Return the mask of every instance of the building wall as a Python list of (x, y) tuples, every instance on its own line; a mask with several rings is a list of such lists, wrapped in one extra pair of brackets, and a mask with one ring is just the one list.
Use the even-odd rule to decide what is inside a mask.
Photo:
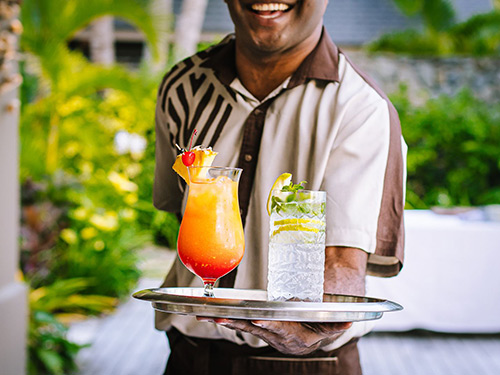
[[(414, 18), (408, 18), (402, 14), (395, 5), (394, 0), (330, 0), (324, 17), (325, 26), (335, 42), (340, 45), (358, 46), (371, 41), (388, 32), (410, 28), (418, 28), (420, 24), (419, 20)], [(225, 2), (221, 0), (208, 0), (203, 29), (203, 33), (214, 34), (226, 34), (234, 30)], [(457, 14), (457, 19), (461, 21), (475, 14), (490, 11), (493, 6), (491, 0), (452, 0)], [(181, 10), (182, 0), (174, 0), (174, 13), (179, 14)]]
[(416, 104), (422, 103), (427, 99), (441, 95), (454, 95), (465, 87), (470, 88), (477, 97), (491, 103), (497, 103), (500, 96), (500, 58), (413, 58), (388, 55), (370, 55), (360, 51), (348, 51), (347, 53), (358, 67), (372, 77), (386, 93), (391, 93), (396, 91), (401, 83), (407, 84), (410, 99)]

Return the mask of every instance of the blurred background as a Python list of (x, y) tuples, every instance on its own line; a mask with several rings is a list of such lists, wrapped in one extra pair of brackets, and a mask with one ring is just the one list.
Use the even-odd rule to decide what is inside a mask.
[[(218, 41), (234, 29), (223, 0), (0, 0), (0, 333), (0, 374), (5, 375), (40, 374), (160, 374), (169, 350), (164, 336), (153, 330), (152, 309), (148, 304), (130, 301), (130, 293), (140, 288), (157, 286), (174, 259), (178, 222), (174, 216), (154, 209), (151, 202), (154, 165), (154, 112), (156, 91), (164, 74), (175, 62)], [(362, 362), (366, 374), (500, 374), (500, 101), (500, 0), (331, 0), (325, 16), (325, 25), (334, 41), (389, 94), (400, 115), (404, 137), (409, 147), (406, 205), (407, 247), (405, 268), (397, 278), (385, 280), (369, 278), (368, 295), (392, 299), (406, 306), (404, 311), (384, 318), (362, 347)], [(386, 346), (404, 348), (399, 358), (407, 364), (380, 363)], [(451, 355), (471, 349), (470, 356), (483, 364), (479, 371)], [(422, 351), (421, 338), (430, 340), (432, 350)], [(413, 359), (418, 351), (421, 361)]]

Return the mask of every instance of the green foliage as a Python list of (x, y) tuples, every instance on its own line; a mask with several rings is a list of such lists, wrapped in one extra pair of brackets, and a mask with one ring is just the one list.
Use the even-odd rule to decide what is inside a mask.
[(62, 375), (72, 373), (76, 368), (75, 360), (77, 352), (83, 347), (66, 339), (66, 334), (68, 329), (50, 313), (35, 311), (30, 314), (30, 320), (28, 336), (28, 375), (43, 375), (47, 374), (56, 375)]
[[(80, 29), (97, 17), (107, 14), (123, 17), (141, 31), (149, 43), (154, 55), (157, 51), (156, 44), (168, 23), (165, 18), (150, 8), (153, 1), (133, 0), (25, 0), (22, 5), (22, 22), (25, 28), (20, 42), (26, 58), (20, 67), (25, 81), (22, 88), (20, 177), (22, 186), (21, 270), (32, 290), (30, 297), (29, 366), (30, 374), (67, 374), (74, 369), (74, 358), (80, 346), (68, 341), (63, 321), (109, 311), (120, 297), (127, 296), (139, 277), (136, 249), (151, 241), (153, 231), (163, 224), (172, 227), (169, 240), (171, 244), (178, 225), (170, 222), (171, 216), (155, 217), (151, 199), (154, 158), (152, 158), (154, 113), (157, 85), (161, 78), (150, 74), (147, 67), (133, 73), (119, 66), (104, 67), (91, 64), (79, 53), (68, 51), (67, 42)], [(118, 149), (114, 143), (119, 132), (149, 143), (147, 155), (141, 148)]]
[(455, 11), (452, 3), (448, 0), (394, 0), (394, 2), (403, 13), (408, 16), (420, 16), (423, 20), (426, 28), (433, 31), (442, 31), (448, 29), (455, 24)]
[(412, 208), (426, 208), (437, 205), (444, 206), (461, 206), (495, 204), (500, 203), (500, 123), (500, 105), (490, 105), (478, 99), (468, 90), (464, 90), (454, 97), (443, 96), (428, 101), (422, 107), (415, 107), (411, 105), (403, 88), (399, 93), (391, 97), (400, 115), (404, 136), (409, 148), (407, 163), (408, 170), (407, 205)]
[[(129, 152), (119, 153), (114, 146), (116, 132), (124, 129), (139, 134), (152, 127), (154, 111), (154, 88), (146, 90), (138, 81), (129, 79), (133, 88), (127, 91), (109, 90), (104, 94), (75, 95), (59, 103), (55, 114), (48, 103), (53, 99), (51, 95), (25, 107), (21, 121), (21, 177), (24, 182), (28, 178), (39, 181), (39, 193), (31, 205), (25, 204), (24, 208), (43, 213), (52, 205), (54, 210), (60, 212), (57, 226), (52, 226), (52, 236), (59, 240), (53, 240), (40, 256), (51, 261), (45, 266), (44, 279), (31, 277), (34, 286), (45, 285), (58, 278), (83, 277), (91, 276), (98, 280), (99, 292), (105, 295), (125, 296), (140, 276), (136, 266), (137, 256), (134, 251), (151, 239), (146, 223), (137, 223), (138, 207), (150, 206), (152, 211), (151, 196), (138, 200), (141, 187), (132, 180), (137, 179), (145, 186), (145, 190), (150, 190), (152, 175), (142, 176), (143, 152)], [(58, 116), (58, 172), (50, 174), (40, 155), (48, 154), (48, 128), (54, 116)], [(41, 252), (24, 246), (23, 253), (32, 254)], [(97, 292), (93, 286), (88, 292)], [(26, 220), (22, 226), (28, 227)]]
[(85, 290), (94, 283), (91, 279), (80, 278), (76, 279), (58, 280), (49, 286), (32, 289), (29, 296), (30, 320), (28, 342), (28, 350), (29, 362), (28, 371), (30, 375), (47, 374), (61, 375), (69, 373), (76, 369), (75, 362), (76, 355), (83, 346), (69, 341), (66, 336), (68, 328), (62, 321), (110, 311), (116, 304), (116, 299), (99, 295), (83, 295), (78, 293)]
[(477, 56), (500, 55), (500, 9), (489, 13), (477, 15), (462, 23), (455, 26), (450, 32), (454, 42), (455, 50), (462, 54)]
[(151, 9), (151, 1), (131, 0), (75, 0), (71, 1), (63, 0), (25, 0), (22, 5), (21, 20), (24, 26), (24, 30), (21, 40), (21, 47), (39, 58), (42, 71), (45, 77), (49, 79), (51, 85), (63, 84), (69, 81), (66, 70), (61, 68), (61, 64), (65, 64), (68, 51), (66, 44), (76, 32), (89, 24), (93, 19), (105, 15), (112, 15), (124, 18), (143, 33), (150, 46), (154, 56), (158, 55), (157, 44), (161, 33), (165, 32), (167, 23), (165, 15), (159, 14)]
[[(423, 31), (413, 30), (408, 30), (386, 34), (368, 45), (369, 51), (382, 51), (421, 56), (448, 56), (452, 55), (495, 56), (500, 55), (500, 15), (500, 11), (496, 10), (491, 12), (477, 15), (461, 23), (456, 23), (451, 16), (433, 20), (424, 17), (427, 26)], [(442, 15), (442, 13), (435, 11), (429, 11), (430, 15)], [(438, 6), (438, 2), (432, 5), (433, 6)]]
[(155, 210), (155, 211), (151, 213), (153, 218), (151, 224), (151, 228), (155, 236), (155, 243), (174, 249), (176, 248), (177, 240), (179, 229), (179, 222), (177, 218), (173, 214), (162, 211)]
[(431, 30), (436, 31), (444, 31), (452, 27), (456, 23), (455, 16), (455, 11), (452, 4), (449, 0), (422, 0), (422, 9), (421, 13), (424, 20), (425, 25)]
[(422, 7), (424, 2), (423, 0), (393, 0), (394, 2), (402, 12), (408, 16), (413, 16), (417, 14), (422, 11)]
[(378, 39), (367, 46), (368, 50), (372, 52), (392, 52), (400, 54), (405, 54), (415, 56), (445, 56), (453, 54), (453, 42), (447, 33), (432, 33), (428, 31), (423, 32), (415, 30), (405, 30), (383, 35)]
[(82, 294), (87, 292), (90, 286), (97, 284), (97, 280), (88, 278), (72, 278), (70, 279), (61, 279), (54, 282), (50, 285), (37, 288), (30, 291), (29, 300), (30, 309), (31, 313), (42, 312), (53, 315), (60, 320), (67, 321), (72, 318), (81, 318), (87, 315), (96, 315), (105, 312), (109, 312), (116, 306), (117, 302), (116, 298), (104, 296), (99, 294), (94, 295)]

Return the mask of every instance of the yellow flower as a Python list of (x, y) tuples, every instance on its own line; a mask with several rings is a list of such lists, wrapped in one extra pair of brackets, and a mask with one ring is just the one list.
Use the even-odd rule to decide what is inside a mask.
[(140, 174), (141, 173), (143, 168), (142, 169), (142, 165), (138, 163), (131, 163), (126, 167), (125, 171), (128, 177), (133, 178)]
[(82, 174), (85, 175), (89, 175), (93, 173), (94, 169), (94, 165), (90, 162), (86, 161), (83, 161), (79, 163), (79, 169), (80, 169)]
[(120, 192), (135, 192), (138, 190), (138, 186), (134, 183), (126, 178), (123, 174), (120, 174), (114, 171), (112, 171), (108, 174), (108, 178), (115, 188), (116, 189)]
[(136, 211), (130, 208), (126, 208), (121, 211), (121, 217), (126, 221), (134, 221), (137, 216), (137, 215)]
[(64, 149), (64, 155), (69, 158), (75, 157), (74, 156), (78, 153), (79, 153), (81, 148), (78, 142), (71, 141), (67, 143), (65, 148)]
[(98, 240), (94, 242), (94, 249), (97, 251), (101, 251), (105, 248), (105, 244), (102, 240)]
[(85, 220), (88, 216), (89, 212), (88, 209), (87, 209), (83, 207), (78, 207), (78, 208), (72, 211), (72, 215), (75, 219), (80, 220)]
[(72, 244), (76, 243), (78, 238), (76, 232), (73, 230), (68, 228), (61, 230), (60, 236), (65, 242), (71, 245)]
[(103, 215), (94, 214), (89, 220), (95, 227), (104, 231), (113, 231), (117, 229), (118, 227), (118, 218), (116, 213), (114, 212), (107, 212)]
[(76, 111), (77, 111), (81, 109), (86, 105), (85, 100), (82, 99), (82, 97), (76, 96), (72, 98), (59, 105), (57, 110), (59, 114), (63, 117), (65, 117)]
[(125, 203), (126, 203), (131, 206), (138, 202), (138, 198), (137, 194), (131, 193), (129, 194), (127, 194), (124, 199)]
[(91, 239), (91, 238), (95, 237), (98, 233), (98, 231), (93, 227), (87, 227), (81, 230), (81, 237), (85, 240)]

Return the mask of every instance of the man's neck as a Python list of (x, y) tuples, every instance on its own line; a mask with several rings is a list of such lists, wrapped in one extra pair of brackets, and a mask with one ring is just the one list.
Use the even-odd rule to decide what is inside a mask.
[(321, 34), (313, 36), (314, 40), (303, 47), (292, 51), (266, 56), (255, 54), (240, 47), (236, 42), (236, 66), (238, 77), (247, 90), (258, 99), (262, 100), (266, 97), (296, 71), (305, 58), (312, 52), (320, 38)]

